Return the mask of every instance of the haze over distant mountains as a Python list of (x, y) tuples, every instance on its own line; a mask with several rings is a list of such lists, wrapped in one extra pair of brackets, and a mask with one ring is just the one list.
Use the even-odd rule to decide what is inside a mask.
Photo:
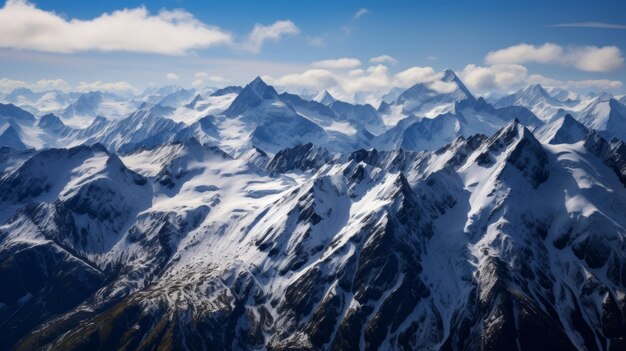
[[(514, 118), (535, 129), (569, 114), (584, 125), (609, 137), (626, 138), (626, 130), (623, 124), (626, 96), (614, 96), (604, 93), (582, 95), (555, 88), (547, 90), (537, 83), (510, 95), (486, 99), (474, 96), (453, 71), (447, 70), (440, 74), (440, 81), (416, 84), (408, 89), (384, 95), (377, 106), (344, 102), (323, 91), (309, 99), (286, 92), (280, 94), (259, 77), (243, 87), (232, 86), (219, 89), (184, 89), (173, 85), (149, 89), (142, 94), (121, 96), (108, 92), (77, 93), (54, 91), (36, 93), (22, 87), (2, 96), (2, 131), (12, 126), (2, 144), (23, 143), (26, 147), (39, 148), (101, 143), (111, 151), (131, 148), (136, 144), (183, 140), (192, 136), (220, 147), (230, 154), (237, 155), (256, 147), (273, 154), (281, 149), (307, 143), (323, 145), (330, 150), (347, 152), (362, 148), (375, 148), (379, 150), (391, 150), (401, 147), (411, 151), (434, 150), (461, 136), (468, 136), (478, 133), (490, 135)], [(211, 128), (211, 133), (195, 133), (199, 128)]]
[(0, 96), (0, 284), (0, 345), (13, 349), (199, 349), (344, 350), (372, 349), (511, 350), (622, 350), (626, 342), (626, 98), (600, 92), (583, 95), (535, 84), (497, 99), (475, 96), (452, 70), (444, 70), (437, 80), (386, 93), (377, 105), (344, 102), (324, 90), (306, 97), (277, 90), (258, 77), (243, 87), (194, 89), (166, 86), (128, 97), (100, 91), (81, 93), (19, 89)]

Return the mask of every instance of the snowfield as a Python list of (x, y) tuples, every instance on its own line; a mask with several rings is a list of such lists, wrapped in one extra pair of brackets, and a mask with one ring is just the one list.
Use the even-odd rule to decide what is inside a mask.
[[(615, 98), (604, 95), (583, 96), (562, 90), (532, 86), (492, 103), (474, 96), (449, 69), (441, 75), (448, 92), (436, 92), (430, 84), (419, 84), (401, 92), (391, 92), (380, 107), (342, 102), (325, 91), (310, 100), (277, 91), (258, 78), (246, 86), (197, 91), (164, 86), (130, 98), (100, 94), (30, 93), (20, 90), (6, 96), (0, 108), (0, 300), (0, 349), (67, 349), (314, 350), (510, 350), (621, 350), (626, 344), (626, 144), (626, 107)], [(85, 126), (71, 125), (78, 119), (89, 120)]]

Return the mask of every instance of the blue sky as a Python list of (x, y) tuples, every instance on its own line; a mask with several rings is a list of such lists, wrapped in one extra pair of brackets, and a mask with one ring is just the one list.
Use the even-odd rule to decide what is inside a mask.
[[(188, 1), (103, 1), (99, 2), (35, 0), (28, 2), (14, 0), (5, 3), (0, 13), (16, 23), (22, 20), (25, 29), (18, 31), (0, 23), (0, 77), (8, 88), (25, 82), (31, 85), (40, 80), (63, 80), (69, 86), (99, 81), (105, 84), (123, 82), (139, 90), (151, 84), (210, 85), (243, 84), (258, 74), (285, 88), (304, 89), (330, 88), (332, 84), (346, 85), (353, 77), (382, 77), (381, 71), (367, 70), (379, 64), (385, 66), (387, 79), (376, 82), (370, 80), (366, 92), (379, 92), (383, 85), (401, 85), (395, 75), (413, 67), (431, 68), (435, 71), (452, 68), (467, 79), (474, 90), (512, 90), (525, 83), (542, 82), (583, 90), (606, 90), (618, 93), (625, 90), (621, 82), (626, 82), (623, 53), (626, 48), (626, 1), (391, 1)], [(176, 27), (195, 22), (195, 31), (172, 32), (180, 40), (158, 41), (167, 32), (149, 32), (150, 25), (139, 25), (148, 30), (140, 36), (132, 29), (109, 33), (109, 26), (93, 20), (120, 10), (145, 8), (147, 21), (166, 13), (178, 13), (175, 20), (160, 16)], [(312, 62), (350, 57), (359, 60), (361, 64), (335, 70)], [(504, 52), (494, 62), (487, 59), (487, 53), (512, 47), (519, 49), (508, 53), (514, 56), (527, 55), (521, 61)], [(47, 26), (41, 42), (29, 28), (39, 27), (39, 21)], [(149, 52), (162, 45), (164, 50), (180, 43), (180, 52)], [(302, 81), (315, 73), (326, 77), (314, 85)], [(337, 93), (356, 94), (360, 87), (335, 88)], [(369, 59), (383, 54), (394, 58), (373, 64)], [(56, 26), (64, 26), (48, 19), (54, 16), (67, 23), (56, 35)], [(253, 40), (251, 34), (257, 23), (260, 27), (261, 39)], [(125, 41), (135, 36), (149, 48), (142, 50), (134, 40)], [(511, 74), (524, 76), (514, 82), (503, 83)], [(209, 43), (197, 43), (192, 39), (205, 34)], [(302, 75), (310, 69), (331, 73), (313, 72), (307, 76)], [(209, 28), (216, 33), (203, 33), (201, 28)], [(121, 18), (114, 27), (125, 27)], [(559, 47), (541, 47), (548, 42)], [(65, 43), (82, 42), (74, 47)], [(347, 69), (364, 71), (360, 72), (347, 73)], [(515, 47), (523, 43), (533, 47)], [(82, 21), (84, 26), (71, 26)], [(56, 39), (62, 42), (47, 45)]]

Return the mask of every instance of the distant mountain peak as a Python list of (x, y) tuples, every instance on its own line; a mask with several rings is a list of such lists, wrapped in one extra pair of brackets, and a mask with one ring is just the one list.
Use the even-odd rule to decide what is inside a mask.
[(260, 77), (256, 77), (253, 81), (246, 85), (229, 107), (224, 113), (229, 116), (239, 115), (248, 109), (258, 106), (265, 100), (271, 100), (278, 99), (279, 95), (273, 87), (266, 84)]
[(22, 150), (27, 149), (27, 146), (23, 143), (15, 126), (11, 125), (3, 131), (0, 135), (0, 147), (9, 147), (16, 150)]
[[(462, 101), (467, 101), (470, 105), (475, 103), (475, 98), (457, 75), (451, 69), (446, 69), (438, 82), (424, 82), (418, 83), (412, 86), (398, 96), (394, 103), (402, 105), (405, 113), (412, 113), (418, 111), (423, 108), (431, 108), (436, 105), (451, 104)], [(439, 89), (435, 83), (442, 82), (446, 85), (453, 84), (455, 89), (450, 90), (446, 89)]]
[(4, 119), (8, 120), (12, 120), (19, 123), (23, 123), (31, 125), (35, 122), (35, 117), (31, 113), (24, 110), (10, 103), (8, 104), (4, 104), (0, 103), (0, 120)]
[(233, 93), (237, 94), (241, 92), (243, 88), (239, 86), (229, 86), (216, 90), (209, 95), (214, 97), (219, 96), (223, 96), (229, 94), (233, 94)]
[(274, 88), (270, 86), (259, 76), (258, 76), (246, 86), (254, 91), (259, 95), (261, 96), (268, 92), (269, 89), (274, 90)]
[(328, 106), (335, 102), (336, 100), (327, 90), (323, 90), (325, 91), (320, 92), (313, 100), (322, 104)]
[(273, 99), (278, 97), (278, 94), (275, 89), (271, 86), (265, 83), (261, 77), (257, 75), (257, 77), (245, 86), (240, 93), (240, 95), (244, 95), (252, 93), (256, 95), (262, 99)]
[(458, 79), (458, 77), (455, 72), (451, 69), (448, 68), (443, 71), (444, 76), (443, 76), (442, 80), (450, 82), (456, 79)]
[(202, 100), (202, 96), (200, 94), (196, 94), (196, 95), (192, 101), (186, 105), (184, 106), (187, 108), (191, 109), (195, 109), (197, 103)]
[(57, 132), (61, 131), (66, 128), (66, 126), (59, 117), (51, 113), (50, 113), (41, 117), (37, 125), (41, 128), (47, 129), (53, 131), (53, 132)]
[(549, 123), (540, 129), (537, 134), (539, 139), (550, 144), (562, 144), (566, 143), (571, 144), (576, 143), (585, 139), (589, 132), (589, 130), (581, 123), (574, 118), (571, 114), (567, 113), (562, 117)]
[(523, 89), (522, 93), (526, 94), (530, 94), (534, 95), (538, 94), (545, 97), (551, 97), (549, 93), (539, 84), (532, 84)]

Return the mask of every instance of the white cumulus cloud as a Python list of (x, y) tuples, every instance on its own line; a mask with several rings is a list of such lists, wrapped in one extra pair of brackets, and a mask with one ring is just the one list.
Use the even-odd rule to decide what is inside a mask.
[(173, 73), (169, 72), (171, 73), (167, 73), (165, 77), (166, 77), (167, 80), (174, 81), (179, 79), (179, 76), (177, 74)]
[(232, 42), (232, 35), (217, 27), (208, 25), (198, 20), (191, 14), (183, 10), (161, 11), (157, 14), (150, 14), (145, 7), (125, 9), (103, 14), (92, 19), (67, 19), (53, 12), (42, 10), (25, 0), (7, 0), (4, 7), (0, 8), (0, 47), (63, 53), (70, 53), (84, 51), (122, 51), (176, 55), (181, 55), (196, 49), (201, 49)]
[(622, 66), (624, 59), (619, 48), (612, 46), (599, 47), (593, 46), (574, 46), (562, 47), (556, 44), (548, 43), (538, 46), (523, 43), (506, 48), (490, 52), (485, 56), (485, 62), (490, 65), (505, 64), (542, 63), (558, 64), (566, 66), (572, 66), (582, 71), (595, 72), (605, 72), (612, 71)]
[(5, 78), (0, 79), (0, 91), (7, 92), (11, 91), (18, 88), (26, 87), (28, 84), (27, 82), (19, 80), (15, 80), (9, 79), (5, 77)]
[[(396, 87), (407, 88), (417, 83), (428, 83), (431, 89), (442, 92), (449, 92), (451, 88), (450, 84), (439, 81), (443, 75), (437, 72), (431, 67), (412, 67), (395, 74), (391, 73), (387, 66), (380, 64), (370, 66), (364, 69), (359, 68), (350, 70), (341, 69), (337, 70), (337, 64), (323, 64), (326, 68), (313, 68), (300, 73), (289, 74), (276, 78), (269, 76), (264, 77), (268, 83), (274, 85), (281, 90), (298, 91), (305, 89), (318, 91), (327, 90), (335, 97), (346, 101), (368, 102), (376, 105), (379, 101), (381, 96)], [(345, 68), (345, 64), (338, 67)]]
[(429, 82), (437, 79), (437, 74), (432, 67), (421, 67), (415, 66), (400, 72), (395, 75), (395, 85), (398, 87), (409, 87), (417, 83)]
[(328, 70), (324, 69), (310, 69), (300, 73), (288, 74), (276, 79), (269, 77), (264, 77), (268, 82), (268, 83), (282, 87), (295, 88), (306, 88), (322, 90), (329, 88), (338, 84), (335, 74)]
[(585, 90), (590, 89), (609, 90), (622, 88), (622, 81), (604, 79), (574, 80), (563, 81), (538, 74), (529, 74), (528, 69), (522, 65), (514, 64), (503, 64), (488, 66), (481, 66), (470, 64), (465, 67), (459, 74), (464, 83), (473, 91), (477, 93), (482, 93), (490, 91), (510, 92), (531, 84), (540, 84), (546, 87), (558, 87), (576, 90)]

